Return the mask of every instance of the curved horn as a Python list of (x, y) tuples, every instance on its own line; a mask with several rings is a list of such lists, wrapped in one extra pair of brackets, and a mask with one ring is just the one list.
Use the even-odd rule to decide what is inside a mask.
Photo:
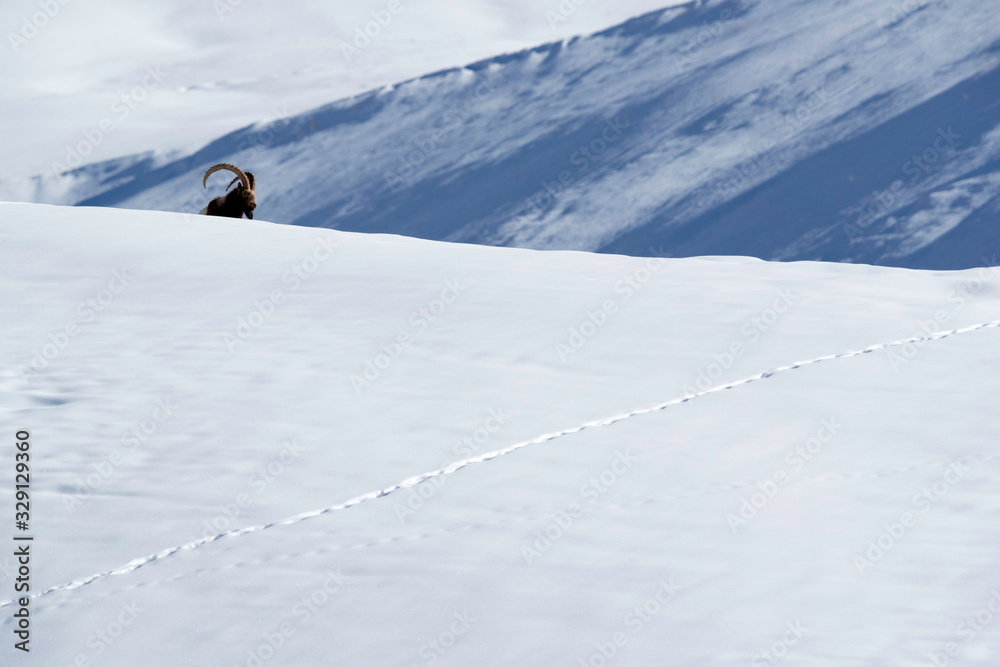
[(249, 180), (244, 172), (234, 165), (227, 163), (221, 163), (213, 166), (207, 170), (203, 178), (203, 186), (207, 188), (207, 180), (210, 175), (220, 170), (227, 170), (237, 175), (243, 186), (249, 190), (251, 189)]
[[(255, 189), (255, 178), (253, 172), (244, 172), (249, 182), (251, 191)], [(237, 176), (227, 185), (226, 190), (228, 191), (231, 186), (235, 183), (241, 179)]]

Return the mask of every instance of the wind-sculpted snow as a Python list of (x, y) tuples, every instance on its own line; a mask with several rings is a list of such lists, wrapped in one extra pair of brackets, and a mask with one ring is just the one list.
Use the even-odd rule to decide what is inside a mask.
[[(354, 551), (381, 547), (401, 542), (411, 542), (438, 538), (443, 536), (485, 529), (512, 523), (531, 523), (543, 519), (550, 519), (555, 515), (551, 512), (538, 513), (537, 508), (525, 507), (521, 508), (503, 508), (509, 514), (501, 518), (470, 524), (460, 524), (431, 531), (391, 535), (363, 542), (337, 544), (293, 553), (284, 553), (274, 556), (235, 561), (222, 566), (187, 570), (163, 579), (156, 579), (128, 585), (96, 595), (92, 598), (102, 598), (145, 587), (166, 585), (183, 578), (208, 575), (245, 568), (252, 568), (298, 558), (316, 557), (343, 551)], [(919, 462), (899, 468), (870, 471), (858, 471), (847, 474), (827, 474), (819, 476), (799, 476), (791, 483), (835, 482), (865, 478), (877, 478), (910, 472), (924, 467), (945, 468), (956, 463), (967, 465), (989, 463), (1000, 459), (1000, 453), (945, 461)], [(758, 481), (744, 481), (730, 484), (717, 484), (671, 492), (624, 504), (603, 504), (598, 507), (602, 510), (629, 509), (658, 502), (687, 499), (712, 494), (727, 494), (735, 491), (758, 488)], [(67, 597), (60, 601), (60, 607), (70, 603), (87, 604), (89, 599)], [(11, 601), (0, 602), (0, 606), (9, 606)]]
[[(590, 429), (606, 427), (630, 418), (663, 410), (712, 394), (757, 382), (785, 372), (836, 359), (846, 359), (896, 347), (932, 341), (1000, 326), (1000, 320), (873, 345), (861, 349), (826, 355), (782, 366), (734, 381), (718, 385), (702, 391), (610, 417), (584, 423), (577, 426), (546, 434), (486, 453), (454, 462), (442, 468), (410, 477), (390, 486), (355, 497), (340, 503), (298, 514), (278, 521), (226, 531), (133, 560), (120, 567), (66, 583), (50, 587), (31, 596), (38, 598), (57, 592), (74, 590), (108, 577), (127, 575), (143, 567), (171, 557), (181, 552), (198, 549), (224, 538), (234, 538), (275, 528), (288, 526), (331, 513), (340, 511), (405, 490), (437, 477), (453, 474), (469, 466), (490, 461), (530, 446), (545, 443)], [(13, 600), (0, 601), (0, 608), (10, 606)]]
[[(748, 663), (797, 621), (806, 633), (786, 657), (808, 667), (844, 662), (903, 667), (945, 650), (961, 620), (986, 603), (995, 581), (999, 425), (992, 417), (1000, 390), (1000, 290), (995, 269), (936, 272), (823, 262), (766, 262), (746, 257), (646, 258), (575, 252), (540, 252), (160, 212), (0, 203), (0, 294), (0, 418), (8, 433), (30, 430), (32, 446), (32, 659), (44, 664), (125, 667), (146, 663), (227, 665), (424, 664), (431, 653), (441, 665), (586, 663), (623, 632), (615, 665)], [(997, 657), (985, 633), (963, 647), (966, 663), (992, 665)], [(0, 554), (0, 601), (14, 596), (15, 558)], [(20, 601), (1, 608), (0, 625), (9, 633)], [(679, 588), (668, 604), (652, 597), (664, 581)], [(461, 637), (449, 634), (456, 614), (473, 621)], [(13, 507), (14, 488), (0, 483), (0, 503)], [(971, 181), (951, 190), (953, 197), (976, 196)], [(636, 631), (633, 609), (651, 609)]]

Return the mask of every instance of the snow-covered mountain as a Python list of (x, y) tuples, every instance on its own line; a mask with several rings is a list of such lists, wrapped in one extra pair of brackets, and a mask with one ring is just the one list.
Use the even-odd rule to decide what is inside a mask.
[[(664, 259), (485, 247), (159, 212), (0, 203), (0, 320), (0, 421), (8, 439), (0, 495), (7, 541), (14, 531), (14, 434), (31, 433), (31, 651), (3, 664), (120, 666), (151, 665), (862, 665), (998, 664), (996, 622), (1000, 424), (994, 417), (1000, 385), (1000, 272), (993, 268), (939, 273), (834, 263), (771, 263), (745, 258)], [(0, 625), (10, 657), (17, 603), (11, 599), (17, 564), (10, 547), (0, 557)]]
[(255, 0), (173, 0), (138, 5), (130, 0), (89, 0), (85, 3), (41, 0), (7, 0), (0, 4), (0, 25), (5, 47), (0, 53), (0, 108), (5, 130), (0, 135), (0, 180), (5, 180), (0, 199), (33, 194), (30, 174), (57, 173), (53, 166), (81, 154), (86, 162), (105, 161), (154, 149), (162, 156), (189, 153), (223, 134), (274, 115), (289, 116), (372, 89), (496, 55), (603, 29), (632, 17), (683, 0), (617, 0), (613, 2), (587, 2), (559, 10), (560, 0), (391, 0), (352, 0), (348, 3), (323, 0), (283, 0), (278, 4)]
[(885, 3), (880, 0), (816, 0), (774, 3), (729, 0), (691, 3), (650, 13), (589, 37), (571, 39), (437, 73), (228, 134), (185, 157), (143, 155), (83, 167), (60, 179), (38, 179), (34, 200), (197, 212), (209, 196), (201, 188), (200, 173), (213, 162), (230, 161), (254, 172), (259, 179), (259, 216), (284, 223), (536, 249), (573, 249), (646, 255), (652, 246), (672, 255), (739, 254), (779, 260), (814, 259), (935, 268), (966, 268), (992, 263), (1000, 244), (996, 230), (1000, 186), (998, 53), (1000, 27), (990, 0)]

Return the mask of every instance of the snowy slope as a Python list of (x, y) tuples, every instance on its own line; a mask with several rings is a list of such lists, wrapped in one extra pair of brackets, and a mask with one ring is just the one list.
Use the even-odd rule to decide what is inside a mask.
[[(33, 651), (16, 664), (171, 665), (530, 665), (927, 664), (954, 642), (965, 665), (995, 665), (1000, 653), (995, 608), (1000, 428), (993, 416), (1000, 387), (1000, 296), (995, 269), (938, 273), (830, 263), (769, 263), (746, 258), (663, 259), (497, 248), (154, 212), (0, 204), (1, 421), (7, 434), (30, 429), (33, 454)], [(11, 508), (13, 488), (5, 471), (0, 506)], [(0, 600), (9, 600), (11, 558), (7, 556)], [(9, 643), (12, 605), (6, 604), (0, 622)]]
[[(560, 0), (466, 0), (460, 4), (447, 0), (396, 0), (395, 13), (388, 11), (389, 0), (353, 0), (349, 3), (331, 3), (320, 0), (285, 0), (279, 4), (250, 0), (174, 0), (140, 5), (124, 0), (50, 3), (42, 0), (8, 0), (0, 5), (0, 24), (4, 47), (0, 52), (0, 104), (6, 131), (0, 138), (0, 175), (5, 189), (23, 196), (56, 196), (56, 192), (35, 193), (30, 174), (53, 175), (53, 164), (62, 163), (84, 141), (85, 162), (104, 161), (156, 149), (162, 157), (195, 149), (218, 136), (262, 119), (297, 114), (322, 104), (444, 68), (604, 28), (680, 0), (624, 0), (581, 3), (564, 17), (558, 10)], [(97, 133), (104, 118), (112, 124), (111, 131)], [(149, 69), (160, 75), (149, 79)]]
[(875, 0), (763, 3), (735, 1), (693, 2), (647, 14), (595, 35), (553, 43), (379, 89), (288, 118), (275, 117), (219, 138), (187, 156), (140, 155), (83, 167), (64, 177), (38, 179), (33, 201), (197, 212), (206, 200), (199, 176), (213, 162), (230, 161), (252, 170), (259, 177), (260, 216), (280, 222), (358, 231), (390, 232), (432, 239), (545, 249), (574, 249), (643, 255), (661, 244), (672, 255), (736, 254), (783, 260), (816, 259), (931, 268), (970, 268), (990, 262), (997, 249), (998, 142), (997, 51), (1000, 35), (993, 3), (983, 0), (890, 4)]

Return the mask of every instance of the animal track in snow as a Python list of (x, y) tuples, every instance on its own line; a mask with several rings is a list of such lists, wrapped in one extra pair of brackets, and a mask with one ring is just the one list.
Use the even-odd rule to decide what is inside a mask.
[[(340, 503), (298, 514), (278, 521), (231, 530), (165, 549), (156, 553), (133, 560), (119, 567), (51, 587), (31, 595), (34, 600), (54, 592), (77, 589), (108, 577), (125, 575), (181, 552), (194, 550), (226, 537), (234, 538), (276, 527), (291, 525), (332, 512), (339, 511), (416, 486), (432, 478), (452, 474), (470, 465), (486, 462), (532, 445), (540, 444), (590, 429), (605, 427), (636, 416), (663, 410), (708, 395), (766, 379), (778, 374), (835, 359), (844, 359), (909, 344), (936, 340), (989, 328), (1000, 328), (1000, 319), (961, 328), (877, 344), (861, 349), (823, 356), (797, 362), (651, 406), (634, 410), (603, 419), (588, 422), (511, 445), (505, 448), (454, 462), (442, 468), (410, 477), (390, 486), (363, 494)], [(14, 600), (0, 601), (0, 608), (12, 605)]]
[[(346, 551), (355, 551), (402, 542), (412, 542), (512, 523), (527, 523), (552, 519), (566, 505), (558, 503), (547, 503), (552, 509), (528, 515), (520, 514), (414, 533), (393, 535), (365, 541), (335, 545), (229, 563), (220, 566), (199, 568), (178, 573), (168, 577), (133, 584), (84, 599), (66, 598), (52, 608), (62, 608), (74, 601), (82, 603), (120, 594), (128, 591), (167, 584), (184, 578), (222, 572), (300, 558), (314, 557)], [(797, 476), (788, 483), (847, 481), (866, 478), (874, 479), (924, 468), (945, 467), (957, 462), (968, 464), (987, 463), (1000, 459), (1000, 453), (960, 458), (956, 460), (919, 462), (904, 467), (844, 473), (829, 473), (812, 476)], [(756, 488), (757, 482), (747, 481), (728, 484), (711, 484), (620, 503), (599, 503), (593, 506), (592, 511), (629, 510), (638, 506), (662, 502), (687, 499)], [(501, 511), (538, 509), (539, 505), (501, 508)]]

